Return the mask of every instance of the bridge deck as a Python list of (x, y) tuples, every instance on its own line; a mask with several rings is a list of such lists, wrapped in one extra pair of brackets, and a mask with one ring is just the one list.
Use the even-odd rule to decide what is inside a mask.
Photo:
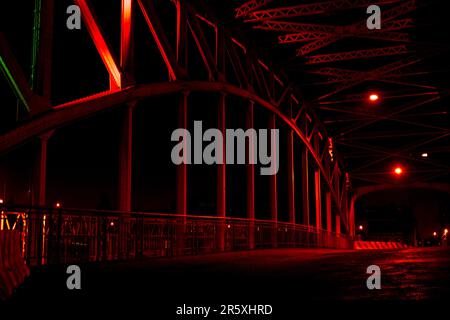
[[(171, 318), (176, 306), (184, 304), (217, 305), (228, 303), (272, 303), (277, 313), (282, 312), (296, 314), (300, 309), (312, 305), (340, 301), (344, 306), (353, 303), (373, 303), (373, 300), (384, 303), (401, 300), (406, 303), (419, 301), (428, 302), (435, 299), (444, 301), (450, 297), (450, 249), (423, 249), (360, 251), (321, 249), (276, 249), (235, 252), (188, 257), (149, 259), (134, 263), (114, 262), (81, 266), (83, 273), (83, 289), (76, 294), (65, 289), (66, 270), (61, 267), (45, 267), (34, 272), (10, 303), (35, 302), (61, 301), (82, 306), (87, 302), (95, 302), (96, 307), (119, 308), (126, 298), (138, 309), (143, 309)], [(366, 286), (366, 269), (371, 263), (380, 266), (382, 290), (368, 290)]]

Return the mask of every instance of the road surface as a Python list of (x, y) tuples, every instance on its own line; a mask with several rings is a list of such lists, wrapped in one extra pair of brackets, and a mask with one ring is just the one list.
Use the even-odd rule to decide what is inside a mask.
[[(145, 309), (148, 314), (159, 315), (156, 319), (198, 319), (196, 318), (175, 318), (174, 311), (178, 305), (264, 304), (272, 304), (275, 314), (285, 314), (296, 320), (307, 308), (320, 313), (355, 312), (355, 308), (381, 312), (376, 306), (398, 305), (405, 306), (411, 311), (416, 306), (428, 306), (432, 302), (434, 311), (438, 311), (434, 305), (445, 306), (450, 300), (450, 250), (441, 248), (427, 248), (423, 249), (356, 251), (314, 249), (288, 249), (248, 251), (188, 257), (153, 259), (130, 263), (116, 262), (91, 265), (81, 265), (82, 275), (82, 290), (69, 292), (66, 287), (66, 268), (54, 267), (33, 271), (32, 275), (7, 304), (13, 306), (24, 302), (37, 303), (43, 306), (53, 304), (85, 306), (87, 302), (114, 312), (117, 308), (127, 308), (131, 310)], [(381, 270), (381, 290), (369, 290), (365, 284), (369, 275), (365, 272), (369, 265), (378, 265)], [(229, 317), (220, 317), (217, 319), (234, 319)]]

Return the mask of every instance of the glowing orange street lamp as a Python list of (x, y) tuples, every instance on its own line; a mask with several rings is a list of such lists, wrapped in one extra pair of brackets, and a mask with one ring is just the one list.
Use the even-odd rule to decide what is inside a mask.
[(448, 229), (445, 229), (444, 231), (444, 235), (445, 237), (448, 233)]
[(379, 100), (379, 96), (376, 94), (371, 94), (369, 95), (369, 99), (371, 102), (375, 102)]
[(402, 174), (403, 174), (403, 169), (399, 166), (398, 166), (394, 169), (394, 173), (399, 176)]

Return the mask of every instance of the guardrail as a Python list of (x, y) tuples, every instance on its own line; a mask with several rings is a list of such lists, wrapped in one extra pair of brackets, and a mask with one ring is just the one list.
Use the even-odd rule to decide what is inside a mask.
[(22, 254), (29, 265), (34, 265), (133, 259), (145, 257), (162, 257), (265, 248), (306, 247), (353, 248), (352, 242), (346, 235), (339, 235), (303, 225), (271, 221), (184, 215), (148, 213), (127, 213), (112, 211), (18, 207), (4, 207), (0, 220), (0, 229), (13, 229), (19, 231)]
[(21, 255), (19, 234), (20, 233), (14, 230), (0, 230), (0, 301), (10, 296), (13, 292), (25, 279), (29, 274), (29, 270), (24, 261)]

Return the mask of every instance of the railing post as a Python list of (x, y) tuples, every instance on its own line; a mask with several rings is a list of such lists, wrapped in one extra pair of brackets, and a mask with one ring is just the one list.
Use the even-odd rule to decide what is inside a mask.
[(33, 233), (35, 231), (33, 227), (34, 223), (33, 212), (32, 214), (32, 209), (29, 209), (27, 215), (27, 234), (26, 243), (27, 247), (26, 252), (26, 259), (27, 265), (31, 266), (31, 261), (32, 255), (34, 252), (33, 248), (32, 250), (32, 245), (36, 243), (31, 240), (34, 238)]
[(63, 246), (61, 246), (61, 242), (62, 224), (63, 223), (62, 216), (62, 210), (60, 207), (58, 211), (57, 225), (57, 229), (56, 246), (56, 260), (58, 264), (61, 263), (61, 247), (65, 247)]

